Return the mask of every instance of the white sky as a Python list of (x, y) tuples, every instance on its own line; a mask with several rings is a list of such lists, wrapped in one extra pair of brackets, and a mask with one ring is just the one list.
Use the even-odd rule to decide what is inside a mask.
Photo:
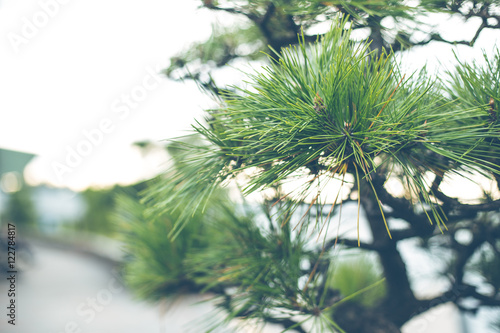
[[(114, 183), (130, 183), (155, 172), (163, 160), (162, 156), (152, 156), (148, 162), (142, 159), (139, 151), (131, 146), (133, 142), (146, 139), (155, 141), (185, 134), (194, 117), (200, 117), (203, 108), (211, 105), (211, 101), (199, 91), (194, 84), (170, 82), (152, 74), (166, 67), (168, 58), (196, 40), (204, 40), (210, 35), (211, 25), (216, 19), (213, 12), (196, 9), (199, 2), (195, 0), (110, 0), (106, 1), (86, 0), (0, 0), (0, 148), (30, 152), (39, 155), (28, 167), (27, 176), (32, 183), (46, 182), (79, 190), (90, 185), (108, 185)], [(428, 59), (433, 66), (440, 60), (444, 65), (451, 62), (451, 46), (435, 44), (431, 47), (418, 49), (407, 56), (411, 69), (419, 68)], [(475, 51), (462, 47), (457, 51), (466, 58), (479, 57), (481, 47), (491, 50), (493, 45), (498, 44), (499, 31), (487, 31), (479, 39)], [(459, 21), (447, 25), (450, 38), (464, 39), (474, 31)], [(52, 18), (43, 13), (41, 3), (51, 3)], [(129, 105), (125, 102), (126, 95), (135, 95)], [(40, 28), (30, 29), (27, 22), (38, 24)], [(80, 158), (73, 156), (79, 150), (87, 155)], [(84, 131), (92, 133), (93, 143), (85, 136)], [(20, 44), (14, 47), (12, 41), (14, 37)], [(102, 136), (96, 134), (95, 129), (101, 130)]]
[[(43, 0), (43, 3), (57, 3), (59, 8), (37, 34), (18, 46), (17, 53), (10, 39), (13, 33), (23, 37), (28, 33), (24, 19), (44, 25), (42, 10), (39, 1), (3, 0), (0, 4), (0, 114), (0, 147), (34, 153), (40, 156), (30, 167), (29, 179), (80, 188), (92, 184), (102, 184), (133, 181), (141, 175), (145, 166), (137, 150), (130, 147), (130, 143), (143, 139), (158, 140), (182, 135), (195, 117), (201, 114), (203, 106), (209, 102), (193, 84), (180, 84), (152, 77), (151, 72), (157, 72), (166, 67), (168, 58), (194, 41), (206, 39), (210, 34), (213, 15), (205, 11), (196, 11), (197, 1), (141, 0), (82, 1), (72, 0), (64, 4), (54, 1)], [(64, 164), (68, 153), (67, 146), (75, 149), (86, 138), (82, 132), (97, 129), (104, 118), (113, 124), (101, 140), (97, 134), (90, 152), (69, 172), (60, 172), (61, 177), (55, 177), (52, 163), (56, 161)], [(140, 102), (125, 115), (126, 105), (121, 102), (124, 94), (130, 95), (133, 91)], [(145, 79), (149, 89), (144, 97), (141, 88)]]

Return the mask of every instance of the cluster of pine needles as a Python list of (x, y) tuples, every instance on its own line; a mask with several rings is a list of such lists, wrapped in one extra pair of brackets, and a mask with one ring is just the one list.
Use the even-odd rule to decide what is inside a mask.
[[(475, 68), (463, 66), (463, 71), (450, 75), (450, 85), (456, 88), (446, 88), (443, 82), (431, 80), (424, 71), (411, 74), (402, 73), (393, 55), (370, 51), (369, 42), (353, 42), (346, 18), (335, 22), (330, 31), (313, 44), (306, 44), (304, 40), (270, 57), (270, 64), (257, 72), (248, 74), (246, 82), (234, 87), (223, 96), (220, 107), (210, 110), (205, 124), (198, 123), (193, 129), (205, 139), (203, 144), (189, 144), (182, 140), (175, 142), (184, 152), (183, 163), (190, 166), (186, 170), (173, 169), (145, 196), (153, 214), (184, 209), (169, 235), (175, 237), (180, 232), (195, 211), (203, 208), (211, 194), (217, 187), (244, 172), (252, 172), (243, 190), (245, 194), (279, 186), (291, 178), (301, 177), (303, 184), (293, 191), (295, 200), (301, 204), (311, 191), (318, 191), (311, 204), (322, 202), (317, 179), (341, 179), (344, 185), (346, 174), (354, 175), (354, 187), (365, 183), (372, 189), (384, 217), (383, 208), (372, 180), (377, 173), (382, 173), (386, 179), (396, 169), (400, 178), (405, 180), (406, 191), (415, 196), (414, 201), (420, 203), (430, 222), (445, 227), (445, 219), (429, 183), (429, 174), (439, 177), (452, 174), (462, 175), (471, 171), (488, 175), (499, 172), (498, 162), (500, 156), (498, 110), (500, 96), (499, 89), (485, 92), (483, 100), (478, 101), (470, 87), (463, 81), (478, 78), (484, 73)], [(456, 92), (461, 94), (468, 91), (477, 100), (467, 104)], [(488, 63), (491, 71), (500, 72), (496, 59)]]

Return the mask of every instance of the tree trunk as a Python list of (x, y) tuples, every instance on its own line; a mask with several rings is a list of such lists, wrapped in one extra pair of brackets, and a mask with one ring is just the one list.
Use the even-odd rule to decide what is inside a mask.
[(368, 26), (369, 26), (371, 30), (369, 38), (370, 42), (370, 50), (374, 51), (375, 50), (379, 52), (380, 55), (385, 47), (384, 42), (384, 40), (382, 34), (382, 30), (380, 25), (381, 19), (380, 17), (374, 17), (370, 16), (368, 20)]
[(336, 310), (334, 316), (334, 320), (342, 329), (348, 333), (400, 333), (399, 328), (393, 323), (385, 318), (380, 312), (375, 309), (366, 308), (359, 304), (351, 302), (347, 302), (339, 306)]
[(375, 197), (370, 186), (365, 181), (361, 189), (361, 202), (367, 218), (374, 239), (373, 242), (379, 250), (377, 252), (386, 278), (387, 294), (381, 305), (380, 309), (385, 317), (399, 327), (407, 321), (416, 313), (419, 303), (415, 297), (410, 285), (405, 264), (397, 248), (397, 242), (390, 239), (385, 226), (384, 221)]

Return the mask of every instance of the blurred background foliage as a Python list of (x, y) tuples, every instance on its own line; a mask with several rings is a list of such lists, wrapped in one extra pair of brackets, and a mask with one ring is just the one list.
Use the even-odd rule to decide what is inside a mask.
[(19, 191), (12, 192), (7, 195), (6, 207), (1, 215), (1, 219), (4, 221), (10, 221), (14, 222), (22, 229), (31, 229), (36, 227), (37, 219), (37, 215), (32, 198), (32, 188), (27, 186), (22, 186)]
[[(331, 267), (332, 273), (329, 277), (327, 284), (330, 288), (338, 290), (343, 297), (354, 294), (363, 289), (374, 285), (381, 280), (383, 276), (380, 265), (378, 264), (376, 258), (371, 258), (365, 254), (361, 253), (350, 254), (346, 252), (339, 257), (340, 260), (335, 260)], [(379, 284), (374, 287), (361, 294), (351, 298), (351, 302), (357, 302), (367, 307), (375, 306), (384, 298), (386, 291), (385, 284)]]
[(132, 198), (137, 197), (137, 192), (146, 188), (146, 183), (140, 183), (130, 186), (114, 186), (110, 188), (100, 189), (89, 188), (80, 193), (85, 206), (84, 214), (72, 224), (68, 225), (78, 230), (100, 234), (112, 237), (116, 236), (118, 230), (114, 222), (114, 218), (117, 208), (116, 197), (120, 195)]
[[(168, 296), (200, 291), (205, 285), (197, 283), (191, 273), (190, 267), (186, 263), (186, 258), (196, 251), (204, 252), (209, 248), (223, 243), (222, 235), (211, 227), (206, 214), (198, 212), (192, 216), (191, 221), (174, 241), (167, 237), (180, 212), (151, 217), (147, 212), (146, 206), (139, 202), (137, 195), (135, 196), (120, 194), (117, 199), (117, 208), (115, 220), (120, 231), (120, 237), (124, 242), (124, 248), (126, 255), (125, 279), (141, 298), (153, 300), (158, 300)], [(224, 210), (218, 207), (228, 203), (223, 203), (224, 193), (220, 192), (208, 206), (208, 212), (216, 208), (224, 218)]]

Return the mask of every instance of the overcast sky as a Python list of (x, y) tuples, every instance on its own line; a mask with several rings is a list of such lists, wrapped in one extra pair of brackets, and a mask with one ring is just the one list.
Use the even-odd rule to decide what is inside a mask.
[[(216, 19), (215, 13), (197, 9), (198, 0), (110, 0), (106, 1), (86, 0), (1, 0), (0, 5), (0, 147), (34, 153), (40, 156), (29, 166), (27, 177), (34, 183), (44, 182), (79, 189), (95, 184), (130, 183), (159, 169), (163, 160), (160, 155), (145, 162), (137, 149), (131, 148), (131, 143), (140, 140), (156, 141), (181, 135), (186, 132), (194, 117), (200, 117), (202, 110), (212, 102), (200, 93), (194, 84), (170, 82), (156, 74), (168, 65), (168, 58), (196, 40), (204, 40), (210, 35), (211, 25)], [(408, 56), (410, 67), (419, 69), (427, 58), (433, 67), (439, 60), (446, 64), (451, 64), (451, 46), (435, 45), (417, 50)], [(462, 47), (458, 52), (465, 58), (478, 57), (481, 47), (491, 50), (493, 45), (498, 44), (498, 32), (486, 32), (479, 40), (475, 51)], [(450, 38), (462, 39), (474, 32), (458, 20), (447, 25)]]
[(129, 182), (137, 178), (145, 166), (137, 150), (130, 147), (131, 143), (142, 139), (159, 140), (183, 134), (193, 120), (209, 102), (194, 85), (170, 82), (156, 74), (168, 65), (168, 58), (194, 41), (209, 37), (214, 16), (204, 11), (196, 11), (197, 1), (143, 0), (139, 1), (123, 0), (98, 1), (60, 0), (25, 1), (5, 0), (0, 4), (0, 82), (1, 98), (0, 147), (34, 153), (40, 156), (30, 167), (29, 178), (78, 188), (100, 183)]

